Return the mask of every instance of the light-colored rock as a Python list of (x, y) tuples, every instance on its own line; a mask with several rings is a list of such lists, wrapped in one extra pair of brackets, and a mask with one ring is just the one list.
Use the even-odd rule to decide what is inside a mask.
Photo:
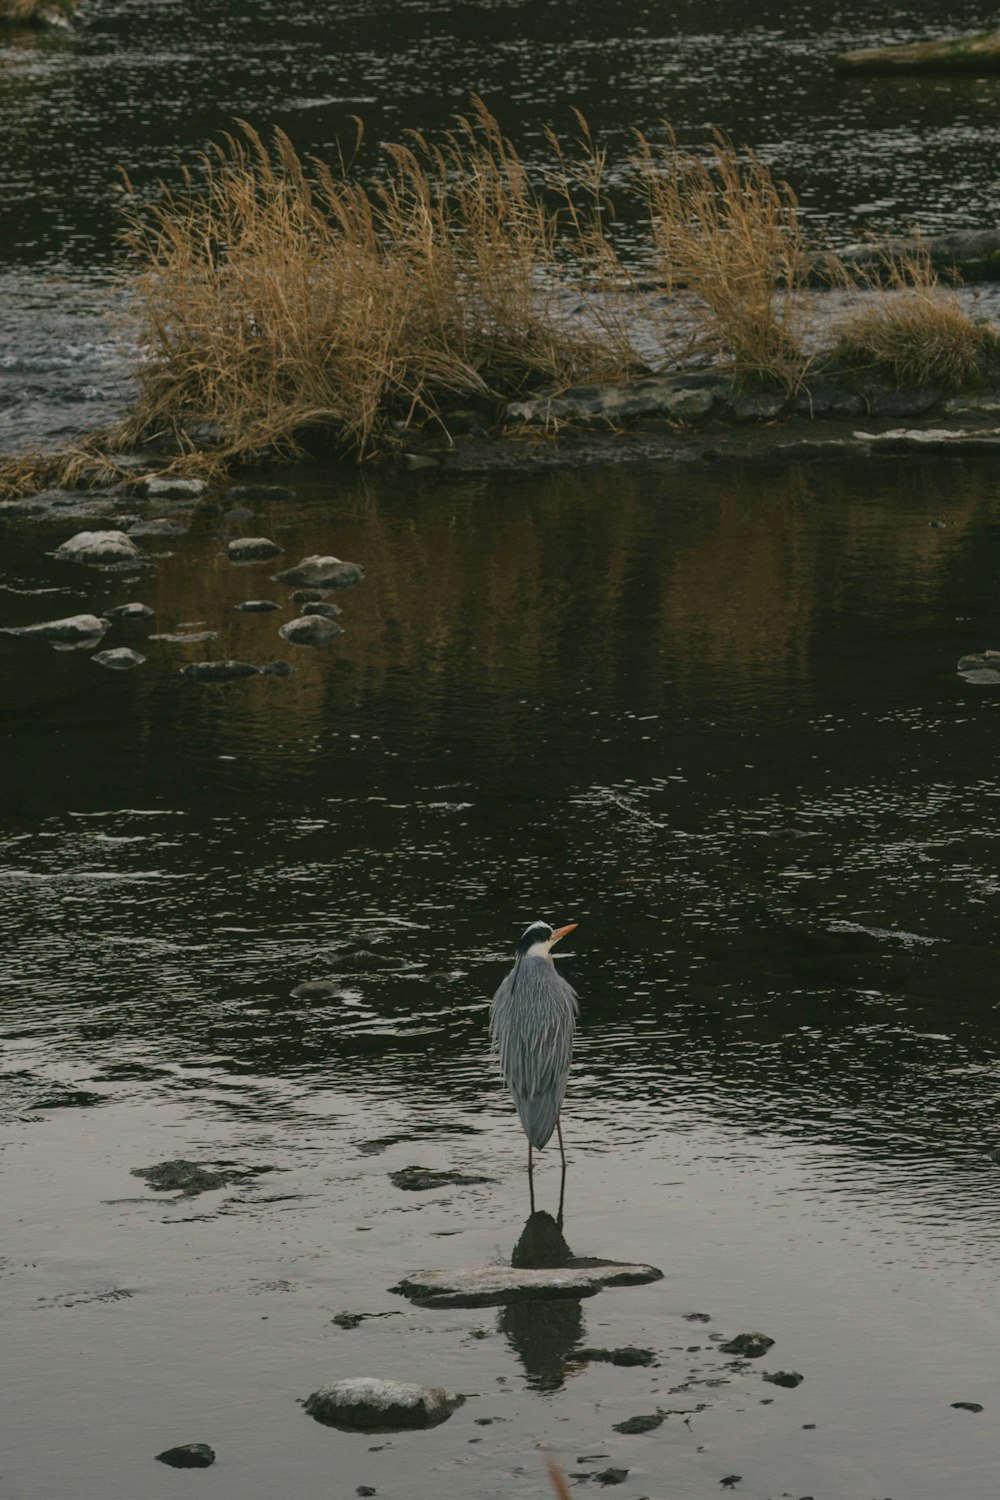
[(107, 618), (124, 620), (137, 619), (147, 619), (153, 617), (155, 611), (149, 606), (140, 602), (131, 602), (123, 605), (116, 606), (106, 611)]
[(206, 481), (194, 478), (188, 479), (154, 476), (150, 476), (141, 482), (141, 487), (150, 498), (194, 498), (203, 495), (208, 487)]
[(95, 654), (92, 660), (105, 667), (114, 670), (127, 670), (141, 665), (146, 661), (146, 657), (130, 648), (120, 647), (102, 651)]
[(315, 587), (338, 588), (348, 587), (361, 581), (365, 576), (364, 569), (356, 563), (343, 561), (333, 556), (311, 555), (302, 560), (294, 567), (274, 576), (276, 581), (292, 585), (303, 585)]
[(56, 560), (85, 564), (104, 564), (138, 560), (140, 555), (133, 541), (122, 531), (84, 531), (73, 536), (59, 546), (54, 553)]
[(484, 1306), (531, 1299), (580, 1298), (594, 1295), (604, 1287), (645, 1284), (662, 1278), (662, 1272), (652, 1265), (582, 1260), (564, 1267), (522, 1268), (497, 1266), (451, 1271), (422, 1270), (414, 1273), (390, 1289), (423, 1306)]
[(227, 545), (226, 552), (230, 560), (235, 562), (266, 560), (278, 555), (284, 550), (270, 539), (261, 537), (245, 538), (231, 539)]
[(109, 620), (88, 613), (22, 627), (5, 627), (0, 632), (9, 635), (50, 641), (55, 644), (75, 645), (86, 642), (96, 644), (109, 628)]
[(341, 1429), (380, 1432), (435, 1426), (447, 1419), (466, 1399), (463, 1395), (440, 1388), (373, 1377), (355, 1377), (338, 1381), (311, 1394), (304, 1403), (305, 1410), (318, 1421)]
[(342, 627), (334, 621), (322, 616), (312, 615), (296, 618), (283, 624), (279, 630), (279, 635), (286, 640), (297, 645), (313, 646), (325, 644), (344, 631)]

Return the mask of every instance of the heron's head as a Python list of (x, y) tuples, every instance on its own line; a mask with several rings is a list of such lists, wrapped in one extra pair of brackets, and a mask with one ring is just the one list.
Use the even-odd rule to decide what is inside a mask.
[(573, 923), (554, 929), (545, 921), (537, 921), (530, 924), (525, 930), (516, 947), (516, 957), (519, 959), (530, 955), (535, 956), (548, 957), (554, 944), (575, 928), (579, 924)]

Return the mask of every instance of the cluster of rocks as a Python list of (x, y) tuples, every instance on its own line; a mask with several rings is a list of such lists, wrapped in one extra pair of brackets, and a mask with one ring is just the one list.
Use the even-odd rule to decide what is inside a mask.
[[(299, 615), (282, 623), (277, 634), (294, 646), (315, 647), (328, 644), (344, 631), (336, 619), (341, 607), (326, 601), (326, 593), (359, 584), (366, 577), (362, 566), (330, 555), (312, 554), (274, 577), (273, 581), (293, 588), (292, 602), (301, 606)], [(150, 619), (154, 612), (147, 604), (135, 601), (98, 613), (84, 613), (22, 626), (0, 627), (0, 634), (48, 642), (57, 650), (93, 651), (92, 661), (114, 672), (140, 667), (148, 658), (128, 645), (94, 651), (114, 623)], [(52, 555), (56, 561), (98, 568), (109, 573), (128, 570), (129, 574), (152, 566), (136, 545), (135, 537), (169, 537), (183, 535), (187, 526), (171, 518), (134, 519), (127, 529), (80, 531), (61, 543)], [(296, 670), (288, 661), (276, 660), (261, 664), (231, 658), (188, 662), (180, 671), (194, 681), (219, 683), (263, 675), (284, 676)], [(198, 502), (208, 488), (204, 481), (151, 477), (134, 487), (149, 498)], [(267, 537), (237, 537), (226, 542), (225, 555), (234, 564), (257, 563), (278, 557), (284, 549)], [(215, 639), (217, 630), (183, 631), (151, 635), (148, 639), (173, 644), (194, 644)], [(289, 498), (293, 492), (277, 486), (237, 486), (229, 491), (230, 498)], [(249, 599), (236, 608), (249, 614), (279, 611), (282, 606), (271, 599)]]

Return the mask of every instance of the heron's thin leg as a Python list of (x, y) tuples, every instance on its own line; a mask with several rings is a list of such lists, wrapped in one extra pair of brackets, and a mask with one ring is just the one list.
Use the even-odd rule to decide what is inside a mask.
[(564, 1198), (566, 1174), (566, 1167), (564, 1162), (561, 1173), (559, 1203), (557, 1217), (557, 1227), (561, 1233), (563, 1225), (564, 1213)]
[(529, 1140), (528, 1172), (529, 1186), (530, 1212), (534, 1215), (535, 1209), (533, 1177), (533, 1168), (532, 1147)]
[(563, 1171), (565, 1174), (566, 1165), (561, 1128), (561, 1121), (557, 1118), (556, 1126), (562, 1166)]

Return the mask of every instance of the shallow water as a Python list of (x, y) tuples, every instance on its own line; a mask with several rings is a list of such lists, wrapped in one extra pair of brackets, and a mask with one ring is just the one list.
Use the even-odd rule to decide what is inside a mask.
[[(997, 873), (996, 691), (958, 677), (961, 654), (995, 645), (1000, 486), (989, 465), (871, 466), (472, 480), (293, 470), (297, 501), (251, 501), (246, 519), (138, 504), (133, 515), (180, 515), (188, 532), (140, 543), (152, 567), (129, 575), (60, 565), (47, 554), (73, 532), (115, 519), (3, 517), (0, 624), (22, 624), (143, 599), (156, 617), (113, 626), (101, 645), (132, 644), (149, 658), (136, 672), (107, 673), (87, 655), (0, 635), (4, 791), (0, 923), (5, 954), (3, 1156), (11, 1212), (4, 1246), (5, 1500), (92, 1500), (174, 1494), (178, 1477), (152, 1457), (178, 1441), (210, 1441), (220, 1459), (204, 1480), (218, 1496), (349, 1493), (364, 1484), (387, 1496), (546, 1495), (543, 1449), (576, 1476), (627, 1467), (621, 1495), (713, 1496), (736, 1473), (738, 1494), (991, 1500), (995, 1493), (1000, 1037), (995, 981)], [(566, 1237), (575, 1253), (658, 1264), (663, 1281), (528, 1309), (418, 1310), (389, 1290), (406, 1272), (508, 1261), (529, 1212), (522, 1134), (486, 1051), (487, 1006), (521, 924), (537, 915), (580, 923), (560, 962), (583, 1008), (567, 1107)], [(352, 1373), (432, 1380), (471, 1398), (442, 1428), (369, 1438), (318, 1427), (295, 1404), (320, 1385)], [(361, 561), (368, 579), (334, 596), (345, 633), (323, 650), (287, 646), (276, 629), (294, 610), (272, 573), (314, 551)], [(177, 1201), (154, 1193), (131, 1170), (176, 1157), (268, 1170), (224, 1189)], [(296, 673), (211, 686), (180, 675), (187, 659), (292, 660)], [(488, 1176), (486, 1184), (405, 1193), (387, 1175), (410, 1164)], [(232, 565), (220, 554), (231, 531), (273, 537), (286, 551), (275, 564)], [(757, 1328), (777, 1341), (764, 1359), (734, 1369), (713, 1338)], [(636, 1370), (572, 1360), (580, 1346), (653, 1348), (659, 1366)], [(556, 1210), (559, 1163), (547, 1150), (537, 1173), (539, 1207)], [(660, 1407), (675, 1414), (646, 1436), (617, 1434), (613, 1424)], [(337, 975), (341, 993), (322, 1002), (294, 997), (296, 985)], [(189, 647), (147, 638), (183, 628), (218, 634)], [(802, 1372), (797, 1390), (762, 1383), (761, 1369)], [(263, 596), (282, 611), (244, 615), (234, 605)], [(330, 1321), (342, 1311), (377, 1314), (349, 1331)], [(358, 943), (401, 967), (351, 957)]]

